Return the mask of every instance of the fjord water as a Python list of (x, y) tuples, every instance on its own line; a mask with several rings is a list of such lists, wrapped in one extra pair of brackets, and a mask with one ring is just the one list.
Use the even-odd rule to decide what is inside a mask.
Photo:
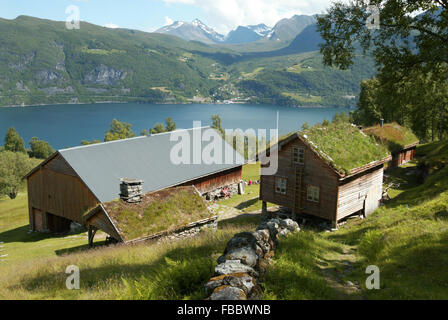
[(331, 120), (336, 113), (349, 110), (342, 108), (299, 108), (269, 105), (211, 104), (156, 105), (148, 104), (128, 103), (124, 104), (100, 104), (36, 106), (30, 107), (10, 107), (0, 108), (0, 140), (5, 134), (9, 127), (15, 127), (27, 144), (34, 135), (48, 142), (56, 149), (78, 146), (82, 140), (103, 140), (105, 133), (114, 118), (132, 124), (134, 132), (139, 135), (142, 130), (152, 128), (157, 122), (164, 123), (164, 118), (171, 117), (177, 124), (178, 128), (191, 128), (194, 121), (202, 121), (202, 126), (207, 126), (211, 124), (211, 115), (220, 114), (224, 128), (233, 129), (275, 129), (277, 111), (279, 111), (279, 131), (280, 135), (299, 130), (306, 121), (311, 125), (326, 119)]

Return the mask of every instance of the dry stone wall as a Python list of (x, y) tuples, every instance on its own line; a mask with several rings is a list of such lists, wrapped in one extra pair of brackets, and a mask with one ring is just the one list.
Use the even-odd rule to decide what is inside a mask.
[(280, 237), (285, 237), (290, 233), (300, 231), (299, 225), (294, 221), (289, 219), (274, 218), (266, 221), (262, 221), (254, 233), (246, 232), (236, 234), (228, 243), (223, 255), (218, 258), (218, 264), (215, 269), (215, 275), (205, 285), (205, 289), (209, 300), (260, 300), (262, 297), (262, 288), (260, 284), (262, 281), (268, 265), (273, 256)]

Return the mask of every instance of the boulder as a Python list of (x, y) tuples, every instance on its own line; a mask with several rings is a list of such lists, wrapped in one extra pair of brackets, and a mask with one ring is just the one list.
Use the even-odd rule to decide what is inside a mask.
[(283, 230), (279, 232), (278, 236), (282, 238), (284, 238), (289, 234), (292, 232), (287, 229), (281, 229)]
[(264, 254), (268, 253), (269, 251), (273, 250), (274, 246), (274, 243), (270, 237), (270, 231), (267, 229), (264, 229), (253, 232), (252, 234), (256, 240), (257, 244), (262, 250)]

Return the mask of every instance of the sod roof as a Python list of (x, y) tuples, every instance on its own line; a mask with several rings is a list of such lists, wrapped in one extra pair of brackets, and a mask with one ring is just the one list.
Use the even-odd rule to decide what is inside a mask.
[(192, 186), (167, 189), (157, 192), (144, 195), (140, 203), (130, 204), (120, 200), (111, 201), (102, 205), (109, 215), (124, 241), (130, 241), (149, 237), (164, 232), (168, 233), (182, 228), (194, 222), (212, 218), (213, 214), (208, 209), (203, 199)]
[(331, 123), (327, 125), (316, 125), (306, 130), (299, 132), (299, 134), (320, 156), (325, 161), (338, 172), (342, 175), (349, 175), (353, 173), (358, 169), (378, 161), (384, 160), (390, 156), (388, 149), (383, 145), (376, 142), (374, 138), (365, 134), (355, 126), (348, 123)]
[(408, 147), (418, 144), (419, 140), (414, 134), (411, 130), (396, 123), (385, 124), (382, 128), (380, 125), (370, 127), (363, 130), (365, 134), (371, 135), (375, 137), (377, 141), (386, 146), (391, 152), (395, 152), (400, 151)]

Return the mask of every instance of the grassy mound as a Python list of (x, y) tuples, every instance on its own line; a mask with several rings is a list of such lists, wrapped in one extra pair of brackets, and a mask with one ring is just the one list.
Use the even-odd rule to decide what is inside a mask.
[(178, 187), (144, 195), (141, 203), (133, 204), (129, 204), (120, 200), (107, 203), (104, 206), (125, 240), (133, 240), (149, 236), (166, 231), (173, 231), (194, 222), (213, 217), (212, 214), (208, 209), (201, 196), (195, 191), (193, 187)]
[(364, 135), (358, 128), (347, 123), (332, 123), (325, 125), (316, 125), (306, 130), (300, 132), (301, 136), (306, 139), (321, 156), (332, 166), (341, 173), (349, 174), (352, 170), (363, 166), (375, 161), (381, 160), (390, 155), (386, 147), (377, 144), (374, 138)]
[(401, 126), (396, 123), (389, 123), (391, 124), (386, 124), (382, 127), (379, 125), (367, 128), (363, 130), (366, 134), (374, 136), (378, 142), (388, 147), (391, 152), (399, 151), (408, 146), (419, 142), (419, 140), (411, 130), (405, 127)]

